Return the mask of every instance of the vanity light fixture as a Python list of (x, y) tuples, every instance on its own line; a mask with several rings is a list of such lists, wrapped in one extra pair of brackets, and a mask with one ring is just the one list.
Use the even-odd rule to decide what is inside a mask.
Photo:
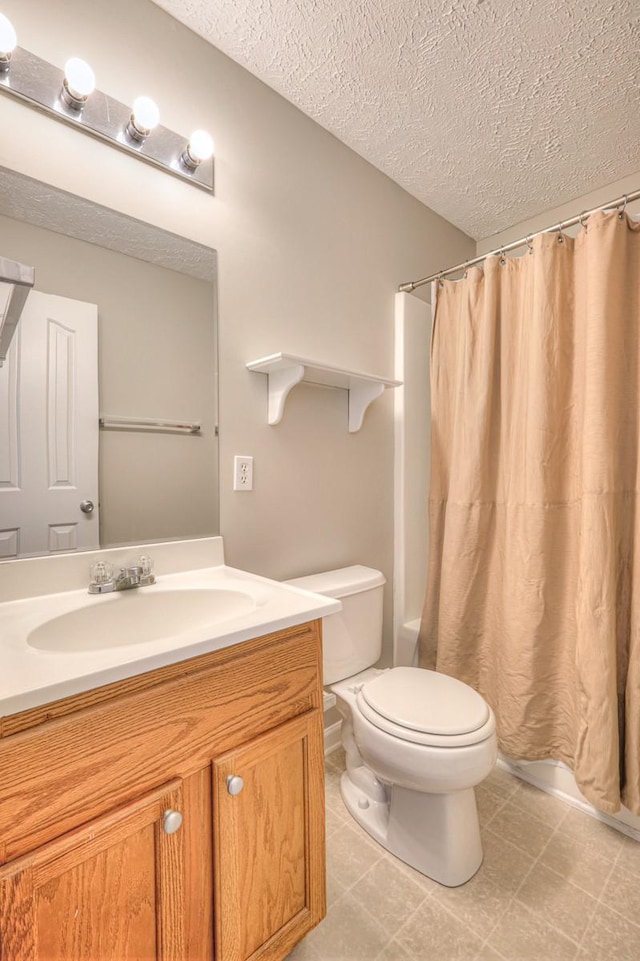
[(17, 45), (16, 31), (7, 17), (0, 12), (0, 92), (15, 97), (51, 117), (66, 123), (202, 189), (213, 192), (213, 140), (204, 130), (195, 131), (189, 139), (159, 124), (159, 108), (149, 96), (140, 96), (129, 107), (95, 88), (95, 74), (87, 62), (75, 56), (67, 60), (64, 71)]
[(0, 13), (0, 73), (5, 73), (9, 70), (12, 54), (17, 45), (17, 37), (16, 32), (11, 22), (5, 15)]

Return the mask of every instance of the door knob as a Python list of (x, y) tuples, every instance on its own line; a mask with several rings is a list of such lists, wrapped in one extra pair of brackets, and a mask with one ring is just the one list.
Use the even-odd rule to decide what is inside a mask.
[(244, 782), (242, 777), (235, 775), (229, 775), (226, 780), (228, 792), (231, 796), (236, 796), (240, 794), (244, 786)]
[(93, 501), (86, 499), (88, 500), (83, 500), (80, 504), (80, 509), (83, 513), (87, 514), (91, 514), (94, 510), (94, 505)]
[(163, 815), (163, 828), (166, 834), (172, 834), (178, 831), (182, 825), (183, 821), (183, 815), (178, 811), (167, 809)]

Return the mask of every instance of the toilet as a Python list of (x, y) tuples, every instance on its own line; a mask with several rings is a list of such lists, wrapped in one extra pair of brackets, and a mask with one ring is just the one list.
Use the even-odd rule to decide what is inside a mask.
[(368, 567), (353, 566), (287, 581), (290, 585), (342, 600), (343, 611), (323, 619), (323, 686), (335, 694), (342, 719), (341, 735), (346, 754), (346, 769), (341, 779), (341, 795), (352, 816), (382, 846), (420, 872), (445, 886), (455, 887), (469, 880), (479, 868), (483, 858), (474, 789), (492, 770), (497, 758), (495, 719), (491, 708), (478, 693), (457, 679), (418, 667), (372, 668), (381, 655), (383, 574)]

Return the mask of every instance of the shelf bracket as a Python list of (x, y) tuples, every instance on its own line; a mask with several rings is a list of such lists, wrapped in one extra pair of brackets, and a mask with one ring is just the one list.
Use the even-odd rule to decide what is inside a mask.
[(376, 399), (381, 396), (384, 391), (385, 387), (384, 383), (369, 381), (361, 381), (353, 383), (349, 389), (349, 424), (348, 429), (350, 433), (358, 432), (362, 426), (364, 415), (369, 405)]
[(348, 407), (348, 429), (351, 434), (360, 430), (365, 413), (371, 403), (382, 395), (386, 388), (393, 388), (401, 385), (401, 381), (385, 379), (371, 374), (328, 365), (290, 354), (278, 353), (247, 363), (247, 369), (268, 375), (268, 424), (273, 425), (280, 423), (287, 397), (292, 388), (303, 380), (309, 384), (346, 390), (349, 396)]
[(302, 381), (305, 371), (304, 365), (295, 364), (291, 366), (268, 372), (268, 424), (273, 426), (281, 422), (287, 397), (292, 388)]

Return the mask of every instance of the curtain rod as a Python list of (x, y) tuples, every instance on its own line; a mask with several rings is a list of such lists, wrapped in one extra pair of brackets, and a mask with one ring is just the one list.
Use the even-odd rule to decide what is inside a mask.
[(398, 288), (399, 292), (410, 292), (419, 287), (448, 275), (481, 263), (487, 258), (508, 252), (529, 243), (532, 237), (541, 234), (559, 231), (580, 223), (584, 224), (585, 218), (599, 211), (622, 206), (621, 215), (628, 204), (640, 198), (640, 189), (606, 203), (585, 211), (570, 219), (562, 221), (542, 230), (518, 240), (497, 248), (487, 253), (431, 275), (422, 279), (402, 284)]

